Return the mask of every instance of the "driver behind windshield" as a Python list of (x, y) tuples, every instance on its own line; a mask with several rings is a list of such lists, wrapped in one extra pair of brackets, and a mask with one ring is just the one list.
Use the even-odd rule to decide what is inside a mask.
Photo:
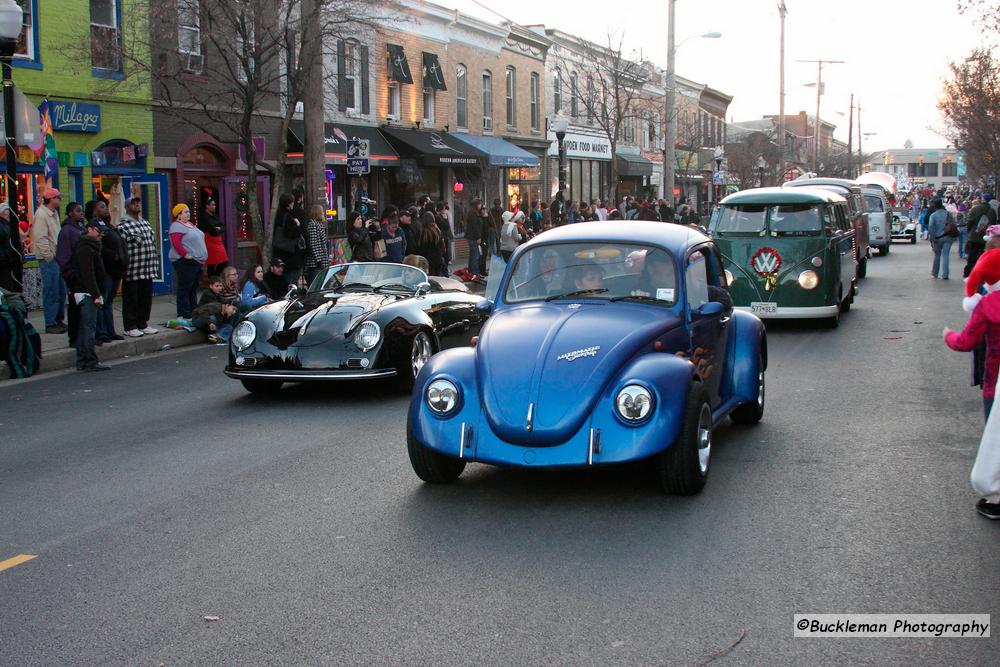
[(604, 290), (604, 275), (603, 270), (599, 265), (588, 263), (573, 267), (574, 283), (576, 290), (581, 290), (595, 291)]
[(672, 302), (674, 298), (675, 280), (673, 262), (669, 256), (660, 251), (648, 251), (645, 257), (642, 272), (640, 276), (639, 288), (631, 292), (632, 296), (646, 296)]

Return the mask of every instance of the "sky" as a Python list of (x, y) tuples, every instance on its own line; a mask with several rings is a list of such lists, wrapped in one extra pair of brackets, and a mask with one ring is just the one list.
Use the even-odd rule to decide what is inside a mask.
[[(865, 152), (902, 147), (907, 138), (918, 148), (944, 147), (947, 141), (936, 132), (944, 128), (936, 105), (950, 61), (964, 59), (983, 39), (971, 16), (958, 15), (955, 0), (787, 0), (785, 60), (786, 114), (816, 113), (816, 88), (803, 85), (817, 81), (817, 64), (795, 61), (823, 59), (846, 61), (824, 67), (825, 94), (821, 97), (821, 118), (838, 126), (834, 136), (846, 142), (851, 93), (861, 108), (861, 130)], [(710, 86), (734, 97), (727, 120), (744, 121), (779, 112), (779, 47), (780, 23), (776, 0), (676, 0), (676, 43), (695, 35), (677, 48), (676, 74)], [(521, 25), (542, 24), (600, 43), (607, 43), (608, 30), (624, 35), (626, 48), (666, 67), (667, 0), (631, 0), (620, 5), (589, 0), (432, 0), (437, 3), (495, 23), (503, 20), (494, 11)], [(722, 32), (720, 39), (704, 39), (696, 36), (713, 31)]]

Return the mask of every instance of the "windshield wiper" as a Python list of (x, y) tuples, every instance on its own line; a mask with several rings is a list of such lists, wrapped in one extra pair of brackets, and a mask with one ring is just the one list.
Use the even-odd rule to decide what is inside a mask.
[(628, 300), (634, 300), (648, 302), (654, 302), (668, 304), (671, 302), (648, 295), (621, 295), (612, 298), (608, 301), (613, 302)]
[(399, 283), (388, 283), (373, 288), (373, 291), (378, 292), (386, 288), (400, 289), (400, 288), (404, 289), (408, 291), (415, 291), (414, 289), (406, 285)]
[(547, 302), (563, 298), (569, 298), (582, 295), (594, 293), (603, 293), (609, 291), (605, 288), (596, 288), (594, 289), (586, 289), (578, 290), (566, 293), (558, 294), (547, 297), (545, 300)]
[(369, 288), (372, 286), (366, 283), (360, 282), (351, 282), (338, 286), (333, 289), (339, 290), (351, 288)]

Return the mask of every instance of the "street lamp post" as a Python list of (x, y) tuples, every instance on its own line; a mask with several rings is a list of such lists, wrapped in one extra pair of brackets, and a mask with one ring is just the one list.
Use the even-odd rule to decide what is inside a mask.
[(665, 114), (663, 184), (663, 196), (672, 208), (674, 203), (673, 196), (675, 181), (675, 161), (674, 148), (677, 142), (677, 138), (675, 114), (676, 101), (675, 96), (676, 91), (675, 58), (676, 52), (682, 44), (695, 37), (714, 39), (722, 37), (720, 32), (711, 32), (686, 38), (679, 44), (675, 44), (675, 7), (677, 0), (668, 0), (667, 61), (665, 88)]
[[(720, 175), (722, 170), (722, 165), (724, 158), (724, 150), (722, 146), (717, 146), (713, 155), (716, 166), (716, 172), (713, 181), (722, 180)], [(714, 183), (712, 188), (716, 189), (716, 203), (721, 200), (724, 193), (724, 184)]]
[(764, 176), (766, 168), (766, 162), (762, 156), (757, 159), (758, 178), (759, 176), (758, 185), (760, 187), (764, 187)]
[[(561, 207), (565, 207), (565, 195), (567, 175), (566, 154), (565, 146), (564, 142), (569, 123), (569, 118), (561, 113), (557, 113), (550, 121), (550, 125), (556, 136), (558, 151), (558, 195), (561, 200)], [(554, 225), (559, 224), (559, 221), (553, 221)]]
[(14, 115), (14, 90), (12, 78), (12, 60), (17, 44), (17, 39), (21, 32), (23, 18), (22, 9), (12, 0), (0, 0), (0, 64), (2, 64), (3, 116), (6, 143), (5, 150), (7, 184), (7, 199), (11, 210), (10, 225), (11, 238), (15, 238), (19, 228), (17, 200), (17, 145)]

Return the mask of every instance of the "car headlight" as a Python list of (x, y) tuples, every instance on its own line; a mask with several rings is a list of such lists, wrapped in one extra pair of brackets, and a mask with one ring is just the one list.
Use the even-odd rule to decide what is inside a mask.
[(798, 284), (804, 289), (809, 290), (813, 289), (819, 285), (819, 277), (817, 273), (811, 270), (801, 272), (798, 278)]
[(430, 383), (426, 392), (426, 400), (429, 407), (437, 414), (446, 414), (454, 409), (458, 402), (458, 391), (456, 386), (450, 381), (443, 379), (439, 379)]
[(821, 257), (820, 256), (816, 256), (812, 258), (811, 263), (814, 267), (820, 267), (823, 265), (823, 261)]
[(245, 350), (253, 344), (256, 336), (256, 328), (252, 321), (244, 320), (237, 325), (232, 334), (231, 338), (234, 349), (241, 351)]
[(724, 272), (727, 287), (734, 284), (736, 279), (732, 272), (727, 269)]
[(618, 414), (627, 421), (638, 422), (646, 418), (652, 410), (652, 397), (649, 391), (640, 385), (628, 385), (618, 392), (615, 403)]
[(358, 328), (354, 336), (354, 341), (357, 347), (363, 352), (367, 352), (376, 346), (379, 341), (381, 333), (380, 328), (375, 322), (369, 320), (362, 323)]

